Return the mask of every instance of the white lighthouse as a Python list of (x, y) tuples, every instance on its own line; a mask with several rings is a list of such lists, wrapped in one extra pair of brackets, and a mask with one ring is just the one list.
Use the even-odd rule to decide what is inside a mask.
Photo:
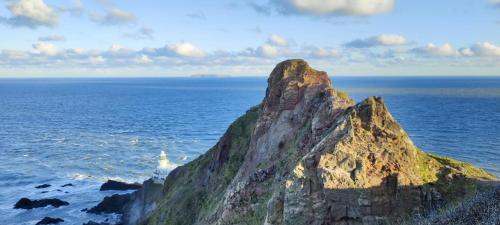
[(152, 178), (154, 183), (160, 184), (164, 184), (166, 178), (170, 170), (171, 168), (172, 170), (172, 165), (167, 158), (166, 152), (162, 151), (161, 150), (159, 163), (154, 173)]

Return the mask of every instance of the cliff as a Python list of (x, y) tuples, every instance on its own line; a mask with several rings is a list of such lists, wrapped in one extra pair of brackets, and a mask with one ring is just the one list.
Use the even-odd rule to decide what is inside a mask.
[[(493, 176), (468, 164), (428, 154), (418, 149), (390, 114), (381, 98), (371, 97), (356, 104), (345, 94), (332, 88), (332, 84), (326, 73), (314, 70), (304, 60), (288, 60), (278, 64), (269, 77), (266, 95), (262, 103), (254, 107), (233, 123), (215, 146), (195, 160), (172, 171), (167, 178), (161, 193), (155, 192), (155, 198), (137, 197), (137, 195), (148, 195), (143, 190), (136, 193), (136, 197), (124, 214), (124, 223), (131, 224), (282, 224), (374, 224), (414, 213), (424, 213), (474, 192), (479, 182), (496, 180)], [(149, 210), (133, 209), (133, 204), (144, 206)]]

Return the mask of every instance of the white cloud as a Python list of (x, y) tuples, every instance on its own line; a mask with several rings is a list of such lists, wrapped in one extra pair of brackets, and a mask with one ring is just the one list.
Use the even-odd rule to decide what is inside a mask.
[(273, 4), (279, 7), (277, 10), (284, 14), (300, 13), (304, 14), (321, 15), (346, 15), (365, 16), (389, 12), (394, 8), (394, 0), (272, 0)]
[(440, 46), (432, 43), (428, 43), (426, 46), (418, 48), (413, 49), (412, 51), (418, 54), (428, 56), (446, 57), (457, 56), (459, 55), (458, 51), (450, 45), (451, 44), (446, 43)]
[(500, 0), (490, 0), (491, 4), (496, 7), (500, 7)]
[(257, 53), (261, 56), (268, 57), (275, 57), (279, 55), (279, 51), (277, 47), (268, 44), (264, 44), (257, 49)]
[(408, 40), (404, 36), (392, 34), (382, 34), (384, 35), (375, 36), (367, 38), (354, 40), (345, 44), (346, 47), (355, 48), (366, 48), (380, 46), (393, 46), (404, 45), (408, 44)]
[(0, 21), (9, 24), (13, 26), (23, 26), (33, 28), (40, 26), (47, 26), (51, 27), (57, 24), (58, 20), (58, 16), (54, 9), (46, 4), (43, 0), (20, 0), (7, 5), (8, 9), (12, 15), (10, 18), (0, 17)]
[(43, 42), (39, 42), (35, 44), (33, 44), (33, 48), (36, 54), (39, 54), (47, 56), (53, 56), (57, 55), (58, 52), (55, 46), (49, 43)]
[(138, 64), (149, 64), (153, 63), (153, 60), (151, 59), (147, 55), (143, 54), (139, 56), (137, 56), (134, 60), (134, 62)]
[(106, 59), (104, 57), (100, 56), (92, 56), (91, 58), (90, 56), (88, 60), (90, 64), (97, 65), (102, 64), (106, 62)]
[(136, 22), (136, 16), (133, 14), (129, 12), (120, 9), (114, 8), (109, 10), (108, 10), (105, 15), (101, 15), (93, 13), (94, 14), (90, 14), (90, 19), (95, 22), (102, 25), (122, 25), (131, 24)]
[(463, 48), (459, 50), (460, 54), (464, 56), (473, 56), (476, 54), (469, 48)]
[(201, 58), (205, 56), (205, 55), (204, 51), (190, 43), (184, 42), (183, 43), (179, 43), (171, 45), (167, 45), (165, 48), (169, 50), (179, 56), (194, 58)]
[(29, 58), (29, 54), (24, 51), (16, 50), (2, 50), (1, 55), (7, 59), (10, 60), (22, 60), (27, 59)]
[(464, 48), (460, 50), (461, 54), (465, 56), (471, 56), (490, 57), (499, 57), (500, 55), (500, 47), (497, 46), (488, 42), (482, 42), (473, 45), (469, 48)]
[(268, 39), (268, 43), (273, 44), (271, 45), (286, 46), (288, 45), (288, 41), (284, 38), (278, 35), (274, 34), (272, 34)]
[(314, 48), (311, 53), (311, 56), (319, 58), (323, 58), (338, 57), (340, 56), (340, 54), (338, 50), (330, 48)]
[(64, 41), (67, 39), (63, 36), (59, 35), (51, 35), (47, 36), (39, 37), (38, 40), (44, 42), (53, 42), (60, 41)]

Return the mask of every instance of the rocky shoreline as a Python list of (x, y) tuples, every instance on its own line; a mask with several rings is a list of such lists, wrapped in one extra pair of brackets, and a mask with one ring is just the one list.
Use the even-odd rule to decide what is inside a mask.
[[(109, 214), (114, 213), (119, 214), (123, 214), (124, 210), (122, 210), (123, 206), (124, 205), (131, 201), (132, 193), (126, 194), (116, 194), (106, 197), (97, 205), (89, 209), (85, 208), (80, 211), (84, 212), (98, 214)], [(70, 204), (69, 202), (56, 198), (48, 198), (36, 199), (22, 198), (14, 205), (13, 209), (25, 210), (36, 209), (34, 208), (52, 207), (57, 208), (66, 206)], [(109, 180), (102, 184), (99, 190), (102, 191), (107, 191), (111, 190), (120, 191), (136, 190), (141, 189), (142, 185), (137, 183), (129, 183), (113, 180)], [(36, 225), (49, 224), (58, 224), (64, 222), (64, 218), (54, 218), (46, 216), (39, 221)], [(107, 221), (99, 223), (92, 221), (90, 221), (84, 224), (92, 225), (99, 224), (103, 225), (110, 224)], [(35, 189), (43, 189), (51, 187), (51, 184), (42, 184), (35, 187)], [(61, 185), (61, 188), (71, 187), (75, 186), (71, 183)], [(55, 191), (63, 191), (58, 189)], [(121, 225), (121, 222), (116, 223)]]

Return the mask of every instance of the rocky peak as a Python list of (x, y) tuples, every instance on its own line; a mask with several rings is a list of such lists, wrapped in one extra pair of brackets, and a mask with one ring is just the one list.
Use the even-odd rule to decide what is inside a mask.
[[(305, 61), (295, 59), (279, 63), (269, 76), (266, 95), (261, 105), (253, 108), (233, 123), (215, 146), (195, 160), (172, 171), (167, 178), (161, 196), (135, 205), (148, 205), (147, 210), (133, 210), (125, 215), (125, 223), (130, 224), (193, 224), (197, 225), (234, 224), (277, 225), (300, 224), (308, 225), (361, 224), (378, 224), (411, 213), (421, 213), (436, 207), (443, 202), (462, 196), (472, 187), (471, 179), (491, 180), (496, 179), (482, 170), (461, 162), (428, 154), (419, 150), (389, 112), (381, 98), (371, 97), (355, 105), (348, 97), (334, 89), (326, 73), (312, 69)], [(143, 214), (142, 218), (129, 216), (134, 214)], [(150, 195), (145, 192), (138, 192), (145, 196)]]
[(264, 111), (287, 110), (293, 109), (296, 104), (303, 99), (305, 95), (313, 95), (322, 92), (328, 92), (332, 89), (330, 80), (325, 72), (312, 69), (305, 60), (297, 59), (289, 60), (279, 63), (271, 73), (268, 79), (268, 87), (266, 92), (266, 96), (263, 102)]
[[(348, 107), (352, 105), (352, 101), (347, 97), (340, 98), (337, 93), (332, 87), (332, 83), (326, 72), (316, 70), (310, 67), (308, 63), (301, 59), (292, 59), (278, 63), (269, 76), (268, 81), (268, 85), (265, 98), (261, 104), (262, 108), (256, 130), (256, 135), (259, 136), (269, 128), (272, 123), (280, 120), (279, 117), (287, 117), (293, 121), (295, 117), (300, 119), (300, 121), (295, 120), (294, 123), (304, 122), (311, 118), (316, 111), (323, 106), (323, 108), (334, 109), (329, 111), (326, 116), (330, 116), (335, 110)], [(285, 111), (285, 115), (281, 114)]]

